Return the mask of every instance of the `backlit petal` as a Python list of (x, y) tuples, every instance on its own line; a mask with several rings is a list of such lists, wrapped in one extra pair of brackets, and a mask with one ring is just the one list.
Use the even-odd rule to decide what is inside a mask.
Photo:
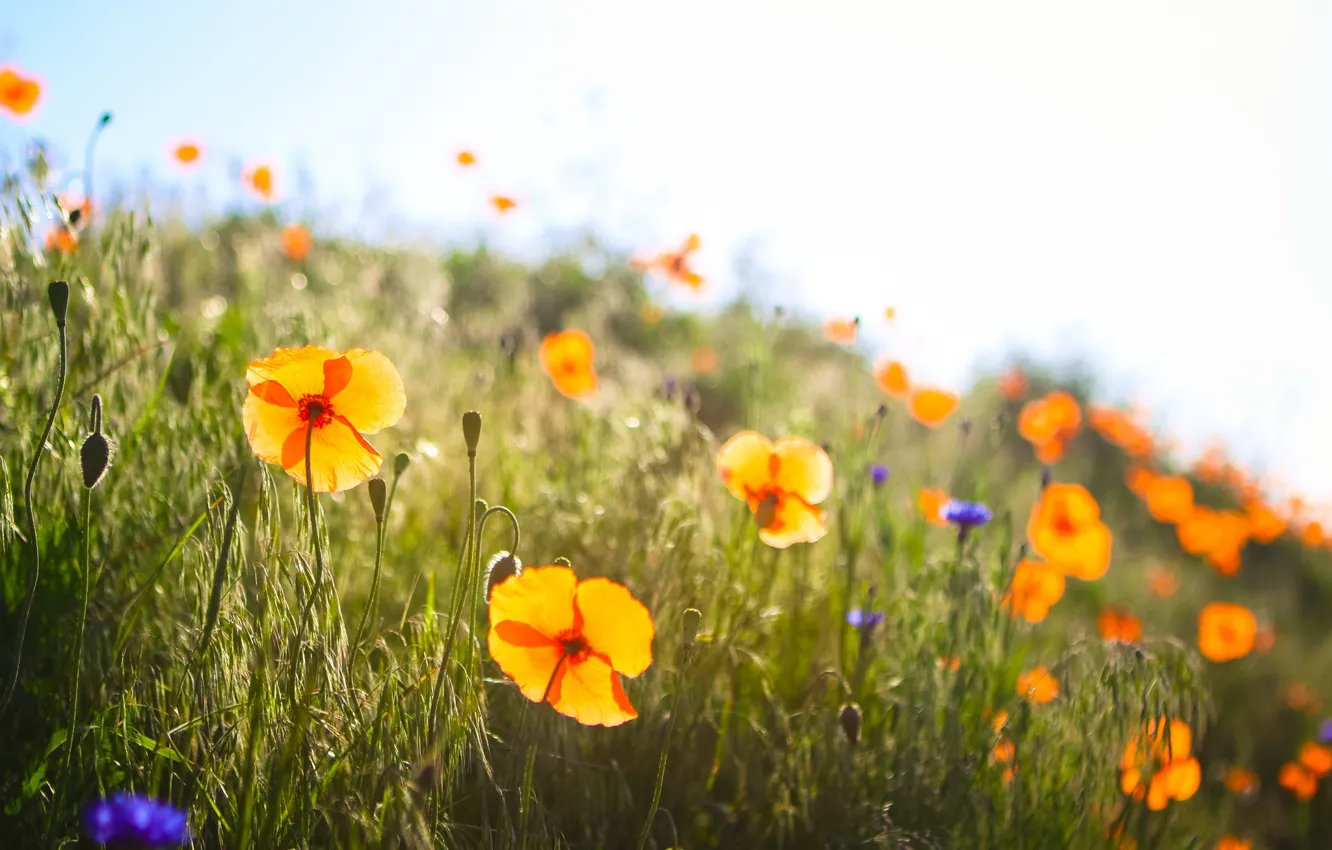
[(821, 447), (806, 439), (797, 437), (785, 437), (775, 443), (774, 452), (778, 462), (774, 484), (783, 492), (800, 496), (804, 501), (812, 505), (821, 503), (831, 492), (833, 481), (833, 468), (831, 460)]
[(306, 346), (299, 348), (277, 348), (271, 356), (253, 361), (247, 366), (247, 381), (251, 386), (266, 381), (275, 381), (288, 391), (291, 397), (297, 400), (306, 395), (318, 395), (323, 393), (325, 381), (324, 363), (338, 357), (337, 353), (321, 346)]
[(541, 701), (563, 654), (563, 646), (527, 623), (516, 620), (504, 620), (492, 624), (488, 637), (489, 653), (506, 675), (516, 683), (525, 697), (535, 702)]
[(340, 391), (335, 393), (330, 389), (329, 394), (334, 410), (362, 434), (372, 434), (396, 424), (405, 409), (405, 394), (402, 379), (391, 361), (380, 352), (356, 348), (347, 351), (343, 356), (350, 367)]
[[(352, 428), (344, 422), (336, 420), (315, 429), (311, 438), (311, 475), (315, 492), (333, 492), (351, 488), (367, 480), (377, 472), (382, 462), (382, 456)], [(306, 483), (304, 442), (305, 438), (305, 426), (302, 422), (295, 433), (288, 436), (291, 441), (279, 460), (290, 476), (302, 483)]]
[(574, 604), (582, 617), (582, 633), (593, 652), (606, 656), (614, 670), (632, 678), (640, 674), (652, 664), (652, 643), (655, 632), (652, 618), (646, 607), (631, 595), (626, 587), (604, 578), (595, 578), (581, 582), (576, 588)]
[(287, 407), (267, 402), (252, 390), (245, 398), (242, 410), (243, 428), (255, 455), (263, 462), (276, 464), (281, 462), (283, 444), (291, 433), (296, 430), (303, 431), (305, 426), (294, 407)]
[(956, 394), (936, 389), (928, 388), (919, 390), (911, 394), (908, 403), (908, 411), (913, 418), (921, 424), (932, 428), (940, 426), (948, 419), (958, 406), (959, 398)]
[(771, 459), (774, 453), (774, 446), (767, 438), (755, 431), (744, 431), (735, 435), (720, 448), (717, 458), (717, 467), (722, 479), (732, 494), (741, 499), (750, 500), (761, 498), (760, 493), (772, 484)]
[(796, 543), (813, 543), (822, 538), (828, 530), (824, 522), (825, 514), (821, 509), (807, 504), (795, 497), (786, 497), (779, 500), (775, 509), (773, 522), (769, 527), (760, 529), (759, 536), (764, 543), (774, 548), (786, 548)]
[(576, 627), (574, 599), (577, 580), (573, 570), (562, 566), (527, 567), (521, 574), (508, 578), (493, 589), (489, 609), (490, 622), (493, 628), (496, 624), (509, 620), (527, 624), (552, 640)]
[(557, 674), (548, 698), (556, 711), (571, 717), (585, 725), (617, 726), (638, 716), (623, 689), (618, 676), (604, 658), (594, 654), (576, 663), (566, 660)]

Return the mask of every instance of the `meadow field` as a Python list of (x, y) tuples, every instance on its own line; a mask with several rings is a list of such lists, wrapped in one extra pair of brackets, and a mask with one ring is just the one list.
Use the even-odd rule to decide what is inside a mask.
[(1096, 377), (1052, 364), (1010, 361), (968, 389), (916, 386), (911, 363), (874, 362), (857, 339), (862, 322), (889, 321), (882, 303), (833, 323), (739, 301), (714, 314), (665, 307), (667, 289), (706, 286), (689, 265), (700, 238), (624, 256), (588, 237), (531, 266), (478, 246), (427, 252), (354, 243), (270, 212), (185, 220), (64, 197), (38, 154), (6, 180), (0, 211), (0, 847), (185, 846), (200, 848), (1325, 848), (1331, 846), (1332, 541), (1315, 509), (1212, 452), (1187, 465), (1136, 414), (1099, 397)]

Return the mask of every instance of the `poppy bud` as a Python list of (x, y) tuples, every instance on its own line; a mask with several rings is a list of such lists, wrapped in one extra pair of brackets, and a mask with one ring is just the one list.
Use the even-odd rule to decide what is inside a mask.
[(694, 608), (688, 608), (683, 613), (683, 622), (682, 626), (683, 634), (683, 641), (686, 646), (692, 645), (696, 639), (701, 622), (701, 611)]
[(522, 563), (516, 556), (508, 552), (502, 551), (492, 557), (487, 564), (487, 578), (485, 588), (485, 600), (489, 602), (493, 589), (510, 577), (520, 575), (522, 571)]
[(499, 337), (499, 346), (502, 352), (508, 355), (512, 355), (516, 351), (518, 343), (517, 335), (512, 331), (503, 331)]
[(80, 451), (80, 462), (84, 485), (88, 489), (94, 488), (100, 481), (110, 464), (113, 451), (111, 443), (103, 434), (94, 433), (85, 438)]
[(862, 723), (862, 711), (858, 704), (851, 702), (842, 707), (839, 718), (844, 735), (851, 745), (855, 745), (859, 742)]
[(387, 493), (387, 488), (383, 478), (375, 477), (369, 480), (367, 484), (369, 496), (377, 523), (383, 524)]
[(67, 281), (59, 280), (48, 284), (48, 298), (56, 320), (58, 327), (65, 327), (70, 294), (70, 289)]
[(888, 414), (888, 409), (887, 405), (881, 403), (878, 407), (875, 414), (877, 418), (882, 419), (886, 418)]
[(68, 216), (69, 224), (72, 226), (77, 226), (82, 216), (82, 209), (76, 208), (70, 212)]
[(1045, 490), (1051, 482), (1052, 474), (1052, 469), (1048, 466), (1044, 466), (1042, 469), (1040, 481), (1042, 490)]
[(468, 450), (469, 456), (475, 456), (481, 432), (481, 417), (478, 411), (469, 411), (463, 414), (462, 423), (464, 436)]
[(683, 391), (682, 396), (685, 407), (696, 414), (701, 410), (702, 404), (702, 400), (701, 395), (695, 386), (689, 385)]
[(393, 470), (395, 477), (401, 476), (406, 470), (410, 464), (411, 460), (410, 456), (404, 452), (400, 452), (395, 457), (393, 466)]
[(99, 127), (103, 127), (107, 125), (111, 122), (113, 117), (112, 113), (108, 111), (103, 113), (100, 117), (98, 123)]

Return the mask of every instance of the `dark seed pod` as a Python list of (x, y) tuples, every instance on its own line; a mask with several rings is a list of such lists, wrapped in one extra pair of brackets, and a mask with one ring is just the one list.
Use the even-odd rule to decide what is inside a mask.
[(80, 451), (80, 463), (84, 486), (90, 490), (98, 484), (110, 465), (114, 450), (112, 442), (101, 433), (102, 423), (102, 403), (99, 395), (94, 395), (91, 407), (89, 429), (91, 433), (85, 438)]
[(63, 327), (66, 322), (70, 293), (70, 287), (66, 281), (60, 280), (48, 284), (48, 298), (58, 326)]
[(409, 466), (411, 462), (410, 456), (404, 452), (400, 452), (395, 457), (393, 466), (393, 470), (395, 477), (401, 476)]
[(463, 414), (462, 423), (464, 436), (469, 455), (475, 455), (480, 438), (482, 421), (478, 411), (469, 411)]
[(522, 563), (515, 555), (502, 551), (492, 557), (487, 564), (487, 577), (485, 589), (485, 599), (489, 603), (493, 589), (512, 576), (521, 575), (522, 569)]
[(862, 711), (858, 704), (853, 702), (845, 705), (841, 708), (839, 719), (845, 738), (852, 746), (859, 743), (862, 723)]
[(386, 484), (382, 478), (374, 477), (367, 482), (368, 492), (377, 523), (381, 524), (384, 522), (387, 491)]

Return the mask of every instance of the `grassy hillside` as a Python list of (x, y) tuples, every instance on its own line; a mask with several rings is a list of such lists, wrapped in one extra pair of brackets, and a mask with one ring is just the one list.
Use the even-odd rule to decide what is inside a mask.
[[(1023, 405), (1059, 387), (1075, 392), (1089, 421), (1094, 382), (1028, 366), (1024, 392), (982, 381), (939, 428), (922, 427), (875, 383), (871, 363), (797, 315), (771, 315), (739, 302), (712, 319), (656, 308), (655, 283), (590, 242), (530, 269), (481, 249), (436, 256), (319, 240), (300, 262), (288, 257), (276, 219), (227, 218), (197, 231), (120, 212), (101, 217), (72, 250), (42, 249), (15, 188), (0, 215), (0, 671), (16, 684), (0, 714), (0, 832), (28, 848), (77, 840), (81, 807), (99, 795), (130, 788), (187, 807), (196, 847), (841, 847), (1212, 848), (1228, 833), (1271, 848), (1332, 845), (1328, 787), (1301, 801), (1277, 779), (1319, 732), (1319, 694), (1332, 690), (1332, 554), (1298, 518), (1269, 545), (1248, 541), (1233, 577), (1182, 551), (1175, 524), (1156, 521), (1128, 484), (1135, 466), (1170, 472), (1169, 456), (1130, 457), (1088, 426), (1071, 439), (1050, 478), (1090, 489), (1114, 538), (1110, 569), (1098, 580), (1072, 578), (1042, 622), (1012, 616), (1004, 600), (1020, 561), (1034, 558), (1027, 523), (1042, 493), (1042, 467), (1018, 429)], [(489, 514), (478, 547), (468, 545), (473, 496), (462, 415), (475, 409), (483, 421), (475, 461), (475, 498), (511, 509), (522, 531), (515, 552), (530, 568), (566, 559), (581, 580), (603, 575), (626, 586), (655, 621), (651, 667), (624, 685), (638, 717), (614, 728), (584, 725), (522, 695), (491, 657), (481, 569), (516, 537), (504, 515)], [(317, 554), (303, 485), (255, 456), (241, 424), (248, 362), (301, 344), (382, 351), (401, 374), (408, 402), (397, 425), (373, 436), (390, 495), (381, 528), (366, 485), (318, 497)], [(824, 538), (778, 550), (758, 538), (763, 515), (730, 494), (717, 469), (722, 443), (743, 429), (822, 444), (835, 469)], [(1198, 787), (1155, 812), (1123, 790), (1125, 749), (1165, 718), (1187, 723), (1192, 753), (1163, 741), (1144, 761), (1142, 789), (1172, 761), (1197, 758)], [(583, 401), (563, 397), (542, 370), (537, 348), (549, 332), (580, 328), (596, 342), (597, 393)], [(1262, 628), (1253, 650), (1222, 664), (1198, 655), (1199, 613), (1211, 601), (1242, 602)], [(56, 393), (61, 353), (47, 285), (69, 281), (67, 370), (50, 437), (26, 499), (25, 481)], [(921, 511), (923, 487), (989, 505), (994, 520), (965, 534)], [(101, 483), (87, 490), (79, 467), (95, 393), (117, 452)], [(1097, 618), (1112, 605), (1134, 613), (1144, 634), (1129, 641), (1104, 641)], [(1221, 509), (1242, 505), (1231, 484), (1195, 481), (1197, 502)], [(1029, 673), (1041, 666), (1058, 692), (1047, 702)], [(1253, 771), (1256, 787), (1241, 788), (1232, 767)]]

